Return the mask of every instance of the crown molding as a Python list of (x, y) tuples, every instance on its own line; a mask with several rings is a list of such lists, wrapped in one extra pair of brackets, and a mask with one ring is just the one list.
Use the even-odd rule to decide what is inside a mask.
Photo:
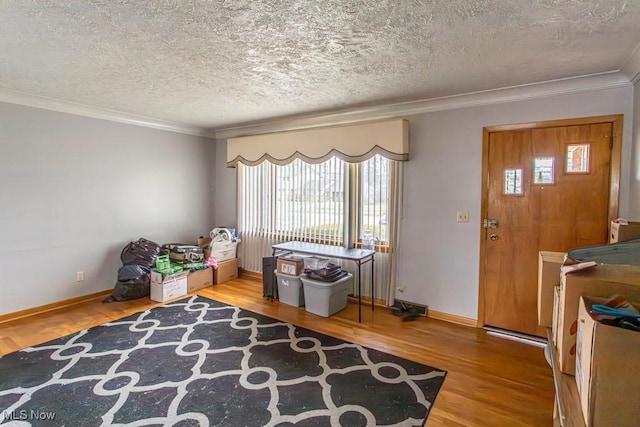
[(279, 120), (259, 122), (238, 126), (219, 129), (215, 130), (215, 136), (219, 139), (268, 133), (288, 131), (323, 126), (329, 126), (347, 124), (357, 122), (388, 119), (432, 112), (481, 106), (540, 98), (565, 94), (621, 87), (632, 85), (629, 79), (624, 73), (617, 71), (529, 84), (451, 96), (399, 103), (358, 108), (348, 110), (315, 115), (295, 116)]
[(0, 102), (15, 104), (134, 125), (215, 139), (288, 131), (324, 126), (338, 125), (395, 118), (431, 112), (473, 107), (547, 97), (564, 94), (629, 86), (640, 80), (640, 44), (620, 71), (603, 73), (483, 91), (437, 98), (391, 104), (377, 105), (309, 115), (295, 116), (240, 125), (217, 129), (208, 129), (112, 110), (6, 89), (0, 88)]
[(53, 98), (36, 95), (23, 92), (0, 88), (0, 102), (15, 104), (77, 115), (145, 127), (191, 135), (215, 138), (215, 134), (198, 127), (190, 126), (174, 122), (160, 120), (148, 117), (112, 110), (95, 107), (79, 103), (71, 102)]
[(634, 84), (640, 80), (640, 42), (634, 50), (623, 66), (621, 70), (628, 78), (631, 83)]

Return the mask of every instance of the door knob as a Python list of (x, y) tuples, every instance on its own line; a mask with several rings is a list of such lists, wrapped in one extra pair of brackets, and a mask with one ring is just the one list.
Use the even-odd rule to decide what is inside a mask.
[(498, 240), (498, 236), (496, 234), (492, 234), (490, 237), (491, 240), (494, 241)]

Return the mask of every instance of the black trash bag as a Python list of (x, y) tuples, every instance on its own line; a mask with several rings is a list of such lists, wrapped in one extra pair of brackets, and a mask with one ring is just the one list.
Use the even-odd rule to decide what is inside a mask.
[(326, 282), (335, 282), (345, 277), (350, 273), (340, 268), (331, 273), (327, 274), (322, 271), (324, 269), (312, 270), (305, 270), (305, 274), (309, 279), (317, 281)]
[(140, 237), (137, 241), (131, 242), (124, 247), (121, 253), (121, 258), (123, 265), (138, 265), (146, 267), (150, 269), (154, 267), (156, 258), (160, 251), (160, 245), (152, 241)]
[(125, 282), (138, 279), (150, 273), (150, 269), (144, 266), (140, 265), (125, 265), (118, 270), (118, 282)]
[(103, 302), (124, 301), (142, 298), (150, 295), (150, 281), (149, 276), (145, 275), (136, 279), (122, 282), (122, 281), (116, 282), (112, 295), (103, 300)]

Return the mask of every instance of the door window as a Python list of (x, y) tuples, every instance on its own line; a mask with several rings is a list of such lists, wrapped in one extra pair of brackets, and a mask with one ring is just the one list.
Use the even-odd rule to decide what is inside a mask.
[(534, 157), (533, 174), (533, 184), (539, 185), (550, 184), (554, 184), (554, 157)]
[(523, 195), (522, 177), (523, 173), (523, 169), (513, 169), (509, 168), (504, 170), (504, 178), (503, 193), (506, 195)]
[(590, 144), (568, 144), (566, 152), (566, 172), (570, 174), (589, 173), (589, 160)]

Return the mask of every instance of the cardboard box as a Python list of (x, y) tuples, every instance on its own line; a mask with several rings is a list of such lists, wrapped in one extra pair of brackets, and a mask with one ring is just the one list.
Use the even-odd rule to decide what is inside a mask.
[(210, 243), (212, 239), (209, 237), (202, 237), (202, 236), (198, 238), (197, 242), (197, 246), (201, 247), (205, 247), (206, 246)]
[(283, 274), (293, 276), (299, 276), (303, 274), (304, 270), (304, 260), (303, 258), (291, 255), (285, 255), (287, 256), (278, 257), (277, 259), (276, 268), (277, 272)]
[(218, 263), (218, 268), (214, 270), (213, 284), (219, 284), (234, 279), (238, 277), (238, 262), (237, 257), (229, 260)]
[(197, 239), (197, 246), (203, 248), (203, 253), (205, 262), (211, 255), (211, 250), (209, 246), (209, 242), (210, 243), (212, 239), (209, 237), (204, 237), (202, 236)]
[(616, 222), (612, 221), (611, 226), (611, 232), (609, 240), (609, 243), (617, 243), (626, 241), (638, 238), (640, 238), (640, 222), (629, 222), (628, 225), (623, 225)]
[(582, 297), (580, 301), (578, 318), (576, 380), (583, 415), (587, 427), (602, 426), (631, 427), (640, 426), (640, 402), (638, 398), (638, 384), (640, 384), (640, 332), (607, 325), (594, 320), (589, 313), (593, 304), (606, 302), (604, 298)]
[(554, 298), (554, 288), (560, 284), (560, 269), (564, 260), (566, 253), (562, 252), (539, 251), (538, 274), (538, 325), (546, 327), (552, 327), (553, 320)]
[[(214, 257), (217, 263), (220, 263), (231, 259), (236, 258), (237, 248), (238, 241), (221, 241), (219, 242), (213, 242), (210, 247), (210, 256)], [(204, 256), (207, 256), (206, 252)]]
[(551, 336), (552, 340), (552, 344), (554, 348), (557, 348), (557, 338), (559, 318), (560, 306), (559, 308), (560, 292), (560, 285), (554, 287), (554, 296), (553, 309), (552, 328), (552, 332)]
[(179, 275), (171, 275), (160, 282), (152, 280), (150, 286), (150, 299), (159, 302), (163, 302), (183, 296), (187, 294), (187, 277), (184, 273)]
[(208, 268), (199, 270), (190, 271), (187, 277), (187, 291), (188, 293), (213, 285), (213, 269), (209, 267)]
[(556, 344), (560, 360), (560, 368), (562, 372), (571, 375), (575, 375), (577, 321), (580, 296), (585, 295), (608, 298), (616, 294), (622, 295), (631, 301), (640, 301), (640, 266), (616, 265), (601, 264), (594, 267), (570, 272), (565, 271), (566, 267), (562, 267), (559, 306), (559, 311)]
[(180, 271), (176, 273), (163, 273), (156, 270), (152, 269), (150, 276), (151, 283), (157, 283), (161, 284), (165, 282), (165, 281), (169, 281), (173, 279), (184, 277), (186, 278), (188, 271)]

